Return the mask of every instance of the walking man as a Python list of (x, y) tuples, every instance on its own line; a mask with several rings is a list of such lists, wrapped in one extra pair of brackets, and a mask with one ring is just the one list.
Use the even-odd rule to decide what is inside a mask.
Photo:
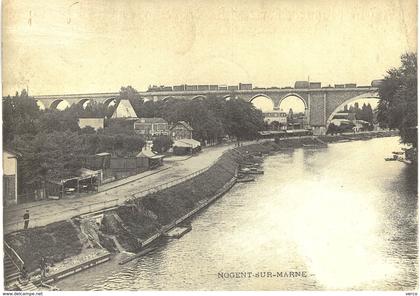
[(41, 278), (44, 279), (46, 275), (46, 268), (47, 266), (45, 257), (42, 256), (40, 262)]
[(29, 210), (26, 210), (25, 214), (23, 215), (24, 223), (24, 229), (28, 229), (30, 216), (29, 215)]

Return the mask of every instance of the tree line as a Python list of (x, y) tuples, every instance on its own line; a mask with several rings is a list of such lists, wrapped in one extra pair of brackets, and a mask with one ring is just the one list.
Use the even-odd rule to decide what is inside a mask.
[(344, 108), (343, 112), (347, 113), (354, 113), (357, 120), (361, 120), (371, 123), (369, 124), (373, 124), (374, 119), (373, 110), (370, 104), (363, 103), (362, 108), (359, 107), (359, 103), (356, 102), (354, 105), (350, 105), (350, 108), (346, 105)]
[(221, 138), (227, 135), (235, 138), (239, 140), (245, 140), (257, 137), (257, 132), (264, 128), (264, 119), (262, 111), (256, 108), (252, 103), (236, 98), (232, 95), (230, 99), (210, 95), (204, 98), (192, 100), (182, 99), (174, 99), (170, 98), (164, 101), (144, 101), (136, 90), (130, 86), (120, 88), (120, 99), (126, 99), (130, 101), (138, 117), (161, 117), (171, 124), (182, 120), (188, 122), (193, 128), (193, 138), (204, 143), (212, 143), (216, 142)]
[[(24, 90), (12, 97), (8, 96), (3, 98), (3, 141), (4, 147), (19, 152), (22, 156), (18, 160), (19, 179), (19, 188), (23, 188), (30, 192), (43, 186), (46, 180), (53, 179), (59, 180), (67, 177), (74, 176), (83, 165), (87, 156), (102, 152), (108, 152), (116, 156), (132, 156), (140, 152), (145, 144), (145, 139), (134, 131), (131, 123), (122, 119), (105, 119), (105, 128), (96, 131), (92, 128), (87, 127), (80, 129), (77, 119), (85, 117), (110, 117), (121, 99), (129, 99), (138, 117), (161, 117), (171, 123), (183, 120), (188, 122), (194, 129), (193, 137), (204, 143), (213, 143), (218, 141), (226, 135), (242, 140), (254, 138), (263, 125), (263, 119), (262, 112), (258, 110), (250, 103), (237, 99), (226, 100), (216, 97), (209, 97), (198, 101), (174, 100), (151, 102), (145, 102), (138, 96), (138, 92), (131, 86), (121, 88), (120, 95), (115, 105), (109, 107), (103, 104), (93, 102), (84, 106), (74, 104), (62, 111), (53, 109), (41, 110), (36, 103)], [(161, 152), (168, 148), (168, 142), (160, 137), (155, 139), (157, 151)]]
[(401, 56), (401, 65), (397, 68), (392, 68), (387, 71), (382, 83), (379, 87), (379, 94), (380, 100), (378, 106), (378, 119), (380, 126), (399, 130), (401, 138), (404, 143), (409, 143), (417, 148), (417, 63), (417, 53), (406, 53)]

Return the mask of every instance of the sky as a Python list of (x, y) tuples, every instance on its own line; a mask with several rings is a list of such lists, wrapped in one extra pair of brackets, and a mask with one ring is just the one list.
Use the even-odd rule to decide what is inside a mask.
[[(299, 97), (291, 95), (282, 100), (279, 107), (280, 109), (277, 111), (288, 113), (291, 108), (294, 113), (305, 112), (305, 105), (303, 101)], [(259, 109), (264, 112), (272, 112), (274, 109), (275, 111), (273, 101), (263, 96), (257, 96), (252, 101), (255, 107)], [(353, 105), (357, 102), (360, 107), (364, 104), (370, 104), (373, 110), (377, 107), (379, 102), (379, 99), (366, 98), (361, 98), (353, 102), (347, 106)], [(62, 108), (66, 108), (68, 106), (63, 103)], [(340, 111), (338, 108), (336, 111)]]
[(12, 94), (26, 87), (31, 95), (102, 92), (118, 92), (121, 86), (131, 85), (138, 90), (146, 90), (149, 85), (204, 84), (228, 84), (249, 83), (261, 87), (280, 86), (292, 86), (296, 80), (308, 80), (321, 82), (325, 85), (339, 83), (356, 83), (360, 85), (370, 85), (371, 80), (382, 78), (388, 68), (400, 66), (400, 54), (409, 51), (417, 51), (417, 5), (415, 0), (273, 0), (269, 1), (259, 0), (226, 1), (214, 0), (181, 1), (177, 0), (53, 0), (3, 0), (2, 35), (3, 49), (2, 64), (2, 95)]

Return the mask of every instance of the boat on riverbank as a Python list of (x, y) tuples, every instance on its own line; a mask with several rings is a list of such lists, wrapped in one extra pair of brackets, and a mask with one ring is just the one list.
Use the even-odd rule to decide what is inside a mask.
[[(200, 177), (191, 182), (187, 183), (188, 186), (185, 186), (185, 191), (181, 192), (180, 196), (189, 196), (191, 193), (191, 184), (197, 184), (200, 178), (205, 179), (203, 182), (204, 184), (208, 184), (209, 180), (211, 180), (215, 176), (220, 177), (220, 175), (224, 173), (230, 178), (234, 179), (235, 172), (235, 170), (234, 169), (226, 170), (227, 164), (226, 162), (222, 162), (223, 165), (215, 165), (214, 167), (220, 169), (215, 170), (215, 172), (210, 175), (210, 178), (204, 174), (198, 175)], [(157, 228), (158, 233), (150, 237), (145, 241), (143, 237), (141, 237), (142, 245), (146, 242), (151, 242), (155, 240), (155, 238), (159, 238), (162, 233), (162, 228)], [(206, 206), (213, 200), (215, 200), (213, 198), (207, 199), (209, 198), (203, 198), (199, 200), (197, 204), (196, 203), (198, 209), (204, 208), (204, 204)], [(253, 172), (251, 172), (247, 174), (244, 174), (243, 178), (244, 182), (249, 182), (253, 181), (255, 176), (250, 176)], [(127, 211), (121, 212), (121, 217), (125, 218), (127, 216), (132, 214), (130, 213), (133, 213), (137, 215), (138, 211), (129, 210), (131, 211)], [(238, 164), (239, 166), (241, 163), (242, 158), (238, 158), (235, 153), (235, 157), (231, 157), (237, 161), (234, 164), (237, 166), (231, 165), (236, 169)], [(200, 186), (197, 186), (195, 192), (199, 192), (200, 195), (202, 195), (201, 190), (202, 190)], [(172, 191), (167, 195), (169, 200), (170, 199), (174, 197), (173, 191)], [(195, 213), (198, 211), (195, 209), (191, 212), (192, 214), (188, 213), (188, 217), (192, 216), (193, 212)], [(257, 166), (250, 161), (246, 161), (248, 162), (250, 167), (254, 166)], [(208, 188), (218, 188), (213, 185), (214, 184), (209, 184)], [(254, 186), (251, 184), (249, 184), (245, 186), (241, 186), (243, 187)], [(133, 223), (128, 223), (125, 225), (129, 225), (130, 226), (135, 224)], [(267, 168), (267, 172), (268, 174), (270, 169), (268, 166)], [(226, 186), (226, 190), (228, 190), (231, 186)], [(184, 220), (184, 216), (183, 216), (179, 219)], [(263, 145), (270, 147), (274, 145)], [(275, 146), (271, 149), (276, 149), (277, 147)], [(289, 157), (290, 154), (284, 155), (288, 157)], [(291, 147), (292, 148), (285, 148), (288, 149), (295, 149)], [(261, 170), (261, 174), (265, 173)], [(72, 225), (71, 229), (75, 229)], [(250, 158), (252, 158), (252, 155), (250, 155)], [(238, 180), (236, 181), (240, 182), (242, 181)], [(191, 235), (193, 234), (190, 234), (187, 238)], [(251, 171), (249, 167), (248, 169)], [(234, 180), (232, 181), (234, 184)], [(225, 190), (221, 191), (225, 192)], [(75, 225), (78, 226), (78, 224)], [(136, 258), (131, 259), (132, 260)], [(279, 150), (274, 150), (277, 151)], [(299, 150), (298, 151), (300, 154)], [(244, 181), (247, 180), (249, 181)], [(155, 194), (157, 193), (152, 193)], [(135, 221), (137, 220), (132, 220)]]
[(406, 153), (402, 151), (393, 151), (392, 153), (396, 155), (403, 155)]
[(326, 145), (314, 144), (302, 144), (303, 148), (324, 148), (328, 147)]
[(151, 247), (147, 248), (134, 255), (127, 258), (119, 262), (119, 265), (122, 265), (127, 263), (135, 259), (143, 256), (157, 249), (157, 247)]
[(255, 181), (255, 178), (254, 177), (246, 176), (248, 177), (243, 176), (242, 177), (238, 177), (237, 182), (240, 183), (244, 183), (251, 182)]
[(396, 161), (397, 159), (396, 158), (392, 158), (388, 157), (389, 158), (385, 158), (385, 161)]
[(264, 174), (264, 171), (262, 170), (260, 170), (252, 168), (243, 168), (238, 171), (239, 174)]
[(399, 156), (395, 154), (391, 157), (389, 157), (385, 158), (385, 161), (396, 161), (402, 159), (402, 157), (397, 157)]
[(180, 226), (175, 227), (168, 231), (169, 232), (164, 233), (164, 237), (169, 238), (173, 238), (178, 239), (180, 238), (192, 230), (192, 226), (190, 225), (188, 225), (184, 227)]

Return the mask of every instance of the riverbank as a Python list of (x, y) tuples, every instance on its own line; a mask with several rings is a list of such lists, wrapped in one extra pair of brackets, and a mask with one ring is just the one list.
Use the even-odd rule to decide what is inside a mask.
[[(194, 211), (201, 208), (215, 197), (221, 194), (221, 190), (234, 179), (240, 157), (230, 150), (224, 154), (210, 167), (191, 179), (157, 192), (152, 193), (142, 197), (134, 198), (113, 209), (88, 215), (77, 216), (67, 220), (16, 232), (6, 235), (5, 239), (23, 260), (28, 271), (34, 274), (37, 273), (40, 257), (47, 257), (48, 261), (56, 265), (70, 258), (83, 258), (85, 253), (91, 253), (91, 249), (105, 250), (112, 253), (117, 252), (136, 252), (150, 242), (152, 238), (168, 229), (173, 222)], [(54, 276), (50, 274), (46, 276)]]
[[(36, 271), (39, 259), (43, 256), (47, 257), (56, 264), (72, 257), (83, 258), (83, 254), (92, 248), (107, 251), (112, 253), (125, 251), (132, 252), (137, 252), (147, 245), (156, 241), (163, 231), (167, 230), (177, 221), (181, 222), (183, 217), (189, 217), (227, 191), (230, 183), (235, 176), (235, 172), (241, 162), (253, 155), (269, 154), (284, 149), (290, 149), (302, 147), (324, 147), (317, 137), (303, 137), (299, 138), (284, 139), (274, 142), (264, 142), (251, 144), (227, 151), (210, 167), (195, 177), (166, 189), (148, 195), (143, 197), (135, 198), (114, 209), (82, 217), (78, 216), (68, 220), (55, 223), (42, 227), (30, 229), (7, 235), (5, 239), (16, 251), (26, 264), (29, 271)], [(328, 137), (329, 140), (338, 142), (343, 138), (333, 137)]]
[[(116, 253), (113, 260), (55, 283), (61, 290), (133, 290), (254, 290), (259, 287), (272, 290), (389, 289), (414, 289), (411, 285), (416, 278), (415, 258), (417, 253), (416, 234), (417, 216), (416, 171), (402, 163), (383, 161), (387, 155), (404, 147), (399, 141), (399, 136), (369, 140), (332, 144), (326, 149), (286, 149), (263, 158), (259, 168), (264, 170), (264, 174), (255, 176), (255, 182), (237, 184), (222, 197), (191, 219), (192, 230), (180, 239), (160, 240), (158, 247), (154, 252), (123, 265), (118, 263), (130, 256), (124, 253)], [(276, 271), (295, 270), (307, 272), (308, 278), (283, 279), (265, 279), (227, 280), (217, 277), (220, 271), (245, 270), (249, 271), (272, 270)], [(362, 276), (349, 274), (348, 270), (362, 270)], [(332, 261), (330, 254), (346, 254), (346, 257), (335, 256)], [(331, 280), (331, 273), (341, 281)], [(356, 249), (353, 241), (359, 242)], [(378, 258), (375, 262), (368, 258)]]

